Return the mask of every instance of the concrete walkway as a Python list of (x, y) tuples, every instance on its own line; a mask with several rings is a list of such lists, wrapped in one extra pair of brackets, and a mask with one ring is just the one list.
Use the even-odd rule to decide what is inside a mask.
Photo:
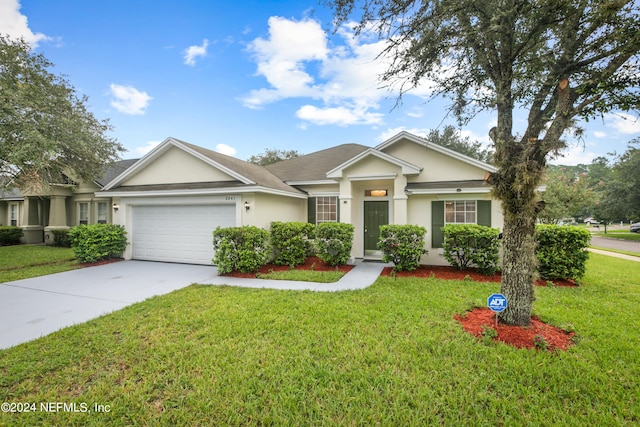
[(623, 254), (602, 250), (591, 248), (587, 249), (591, 252), (603, 255), (619, 258), (631, 261), (640, 262), (640, 257)]
[(65, 327), (84, 322), (154, 296), (166, 294), (194, 283), (216, 285), (287, 290), (304, 290), (328, 292), (362, 289), (371, 285), (377, 278), (386, 264), (358, 261), (352, 270), (335, 283), (320, 283), (236, 278), (219, 276), (215, 267), (207, 266), (137, 261), (125, 261), (115, 263), (0, 284), (0, 349), (8, 348), (46, 335)]
[(220, 276), (216, 276), (213, 280), (202, 284), (221, 285), (227, 285), (239, 287), (258, 288), (265, 288), (283, 290), (305, 290), (323, 292), (332, 292), (339, 291), (363, 289), (373, 284), (380, 274), (385, 266), (392, 266), (393, 264), (386, 264), (375, 262), (365, 262), (357, 260), (354, 268), (342, 277), (339, 281), (332, 283), (323, 283), (281, 280), (253, 279), (248, 279)]

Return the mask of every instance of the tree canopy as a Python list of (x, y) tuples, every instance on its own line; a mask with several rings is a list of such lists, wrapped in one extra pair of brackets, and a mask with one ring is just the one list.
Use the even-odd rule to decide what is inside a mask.
[(426, 138), (427, 140), (436, 144), (453, 150), (457, 152), (484, 162), (490, 163), (492, 162), (493, 152), (491, 149), (485, 148), (479, 141), (471, 141), (469, 136), (463, 137), (454, 126), (448, 125), (443, 128), (442, 133), (438, 129), (434, 129), (429, 132)]
[(270, 149), (266, 148), (264, 152), (257, 155), (253, 155), (247, 159), (248, 162), (262, 166), (264, 166), (275, 163), (279, 161), (299, 157), (300, 153), (296, 150), (288, 150)]
[(16, 40), (0, 35), (0, 174), (16, 185), (23, 187), (39, 188), (44, 185), (57, 182), (65, 175), (77, 180), (93, 180), (105, 165), (118, 159), (118, 154), (125, 149), (106, 133), (113, 129), (108, 122), (96, 119), (87, 107), (87, 97), (78, 95), (72, 85), (62, 76), (54, 74), (48, 70), (54, 65), (42, 55), (35, 53), (24, 40)]
[[(501, 201), (504, 214), (502, 292), (509, 301), (507, 309), (499, 314), (501, 321), (514, 325), (530, 324), (536, 266), (534, 233), (536, 216), (542, 208), (537, 191), (544, 173), (548, 156), (556, 154), (566, 146), (561, 136), (580, 119), (587, 119), (614, 110), (639, 109), (640, 57), (640, 23), (638, 6), (631, 0), (440, 0), (406, 1), (326, 0), (333, 8), (337, 24), (344, 24), (358, 10), (359, 31), (374, 28), (388, 43), (383, 55), (390, 65), (381, 80), (391, 86), (400, 82), (400, 94), (422, 85), (432, 87), (434, 95), (443, 95), (452, 99), (451, 110), (463, 124), (480, 111), (487, 110), (496, 113), (497, 125), (490, 133), (495, 149), (494, 163), (498, 170), (487, 178), (495, 196)], [(523, 128), (515, 129), (514, 112), (517, 108), (528, 112)]]

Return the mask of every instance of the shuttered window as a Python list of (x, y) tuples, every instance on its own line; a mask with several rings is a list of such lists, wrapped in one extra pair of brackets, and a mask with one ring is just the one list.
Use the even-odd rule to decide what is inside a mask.
[(458, 200), (454, 201), (432, 201), (432, 225), (431, 229), (432, 245), (433, 249), (442, 247), (443, 239), (443, 234), (441, 229), (447, 224), (455, 224), (468, 223), (486, 226), (491, 226), (491, 200)]

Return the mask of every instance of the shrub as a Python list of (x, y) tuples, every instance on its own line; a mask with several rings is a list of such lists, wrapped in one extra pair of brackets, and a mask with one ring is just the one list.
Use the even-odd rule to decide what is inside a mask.
[(588, 255), (587, 249), (590, 242), (590, 232), (583, 228), (570, 226), (546, 225), (537, 225), (536, 230), (536, 253), (539, 263), (539, 272), (542, 279), (571, 279), (576, 280), (584, 276)]
[(89, 263), (111, 258), (120, 258), (127, 245), (126, 231), (123, 227), (112, 224), (93, 224), (91, 225), (82, 225), (71, 228), (68, 232), (69, 239), (71, 240), (71, 246), (77, 259), (81, 262)]
[(352, 224), (340, 223), (320, 223), (316, 228), (316, 248), (317, 256), (328, 265), (333, 266), (345, 264), (350, 257), (353, 239), (354, 227)]
[(380, 227), (380, 237), (377, 247), (384, 252), (382, 260), (385, 262), (394, 262), (394, 271), (411, 271), (416, 269), (420, 264), (420, 259), (422, 255), (428, 253), (424, 248), (425, 243), (424, 238), (426, 231), (424, 227), (413, 225), (384, 225)]
[(314, 238), (315, 228), (313, 224), (302, 222), (272, 222), (270, 231), (271, 239), (271, 243), (274, 253), (274, 263), (277, 265), (288, 265), (292, 268), (305, 262), (307, 254), (311, 252), (312, 240)]
[(20, 243), (20, 239), (23, 235), (23, 232), (21, 228), (16, 226), (0, 226), (0, 246), (16, 245)]
[(442, 228), (444, 239), (443, 244), (444, 256), (448, 262), (459, 270), (464, 270), (472, 266), (476, 266), (481, 273), (487, 275), (492, 275), (497, 271), (499, 259), (499, 229), (473, 224), (450, 224)]
[(67, 229), (52, 229), (51, 232), (53, 236), (53, 242), (52, 246), (59, 247), (71, 247), (71, 240), (68, 233), (70, 231)]
[(244, 226), (242, 227), (216, 228), (213, 233), (213, 242), (214, 254), (213, 263), (217, 265), (219, 273), (224, 274), (234, 271), (240, 271), (246, 273), (254, 272), (267, 263), (270, 255), (268, 240), (269, 233), (267, 231), (254, 226)]

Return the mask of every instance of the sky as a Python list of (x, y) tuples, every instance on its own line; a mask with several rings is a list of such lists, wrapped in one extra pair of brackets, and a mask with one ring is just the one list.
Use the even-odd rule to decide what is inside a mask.
[[(51, 72), (64, 75), (80, 94), (87, 95), (89, 110), (99, 119), (108, 119), (115, 129), (111, 134), (127, 149), (122, 158), (139, 158), (169, 136), (245, 160), (268, 149), (295, 150), (305, 154), (346, 143), (375, 146), (403, 130), (424, 137), (430, 130), (458, 124), (447, 113), (448, 101), (433, 98), (426, 86), (403, 97), (401, 105), (397, 105), (397, 94), (381, 87), (378, 78), (386, 65), (376, 57), (385, 44), (370, 35), (355, 36), (349, 25), (335, 29), (331, 23), (331, 11), (316, 0), (163, 1), (116, 0), (104, 1), (70, 0), (0, 0), (0, 33), (23, 38), (55, 65)], [(640, 122), (634, 114), (616, 112), (583, 124), (586, 131), (581, 140), (566, 136), (569, 146), (563, 156), (552, 163), (570, 165), (591, 162), (595, 157), (626, 150), (627, 142), (640, 135)], [(460, 129), (461, 135), (489, 145), (488, 131), (496, 123), (494, 114), (487, 111)], [(514, 131), (525, 129), (522, 115), (516, 115)]]

